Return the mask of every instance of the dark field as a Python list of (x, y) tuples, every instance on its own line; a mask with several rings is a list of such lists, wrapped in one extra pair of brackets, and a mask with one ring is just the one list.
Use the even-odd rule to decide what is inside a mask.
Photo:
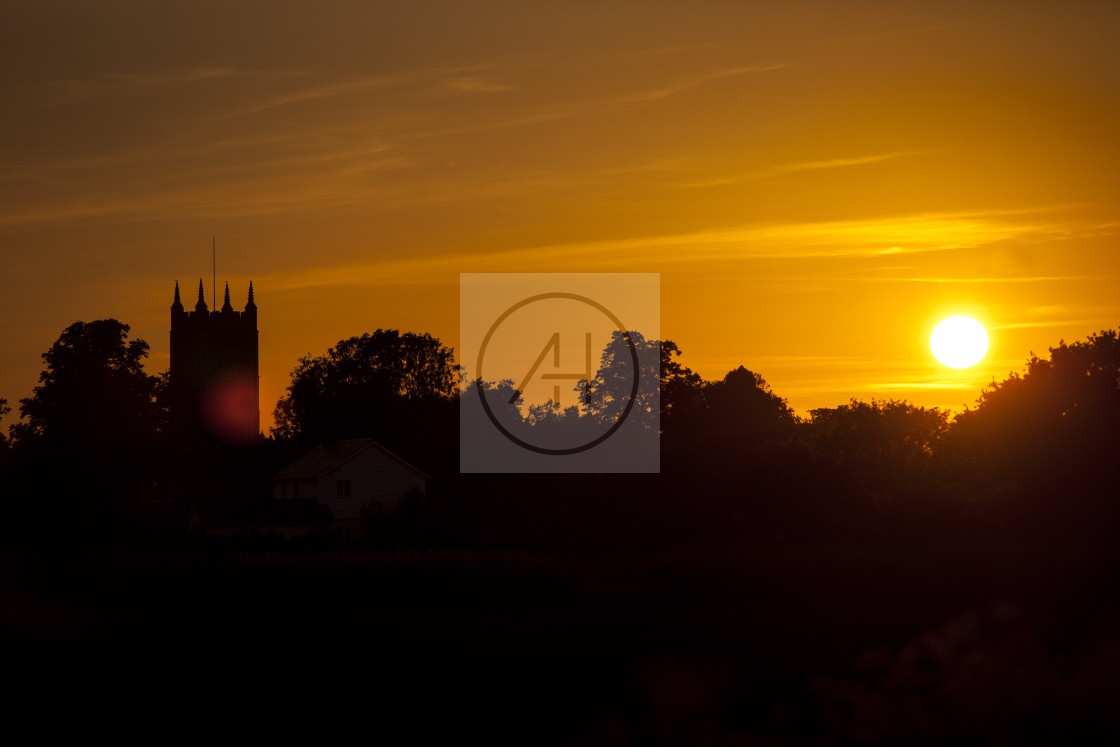
[(36, 697), (46, 692), (98, 713), (127, 711), (126, 724), (157, 714), (200, 708), (193, 721), (220, 713), (257, 714), (261, 730), (357, 719), (365, 736), (450, 736), (516, 743), (700, 744), (897, 743), (1080, 743), (1109, 740), (1120, 725), (1120, 597), (1111, 554), (1079, 546), (994, 545), (990, 547), (803, 545), (756, 542), (734, 551), (677, 550), (639, 557), (553, 555), (492, 551), (250, 551), (212, 545), (193, 553), (97, 553), (81, 556), (27, 554), (5, 558), (3, 623), (8, 676)]

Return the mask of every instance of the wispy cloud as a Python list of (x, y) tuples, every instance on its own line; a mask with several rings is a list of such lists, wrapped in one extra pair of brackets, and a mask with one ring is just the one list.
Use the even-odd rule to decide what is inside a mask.
[(631, 103), (637, 103), (657, 101), (663, 100), (718, 80), (755, 73), (767, 72), (792, 67), (792, 63), (770, 64), (772, 65), (736, 67), (718, 70), (682, 79), (659, 88), (627, 94), (620, 97), (620, 101)]
[(774, 224), (704, 232), (687, 236), (663, 237), (655, 242), (659, 245), (691, 244), (703, 255), (713, 258), (729, 256), (789, 258), (793, 257), (866, 256), (938, 251), (979, 246), (1026, 234), (1057, 230), (1060, 223), (1026, 219), (997, 213), (969, 212), (948, 212), (837, 221)]
[(461, 92), (488, 93), (513, 90), (512, 86), (497, 83), (491, 78), (476, 74), (478, 70), (490, 69), (490, 65), (473, 65), (462, 67), (422, 67), (381, 74), (346, 77), (329, 77), (308, 73), (274, 72), (278, 83), (289, 83), (282, 78), (291, 78), (296, 85), (288, 85), (286, 90), (258, 97), (246, 105), (222, 113), (218, 119), (234, 119), (294, 105), (401, 87), (415, 86), (440, 87)]
[(990, 380), (990, 376), (976, 376), (968, 379), (956, 380), (913, 381), (893, 382), (878, 382), (868, 383), (858, 388), (870, 391), (944, 390), (981, 390)]
[(957, 278), (937, 277), (874, 278), (874, 280), (885, 282), (933, 283), (937, 284), (946, 283), (950, 284), (1027, 283), (1064, 281), (1077, 281), (1097, 279), (1101, 279), (1103, 276), (1074, 275), (1058, 275), (1056, 276), (997, 277), (961, 277)]
[(683, 183), (679, 187), (713, 187), (761, 180), (798, 172), (825, 170), (865, 165), (921, 154), (926, 151), (902, 151), (882, 154), (847, 158), (838, 158), (782, 164), (748, 173), (706, 180)]
[[(351, 158), (329, 158), (340, 163), (329, 170), (329, 177), (305, 181), (266, 173), (258, 176), (243, 176), (214, 185), (214, 181), (202, 178), (183, 186), (161, 185), (145, 192), (141, 187), (126, 195), (76, 194), (64, 200), (29, 206), (8, 206), (0, 211), (0, 227), (74, 220), (111, 218), (139, 222), (173, 218), (197, 218), (247, 217), (367, 206), (371, 200), (393, 197), (392, 187), (357, 189), (354, 185), (364, 183), (371, 172), (408, 170), (415, 165), (408, 156), (390, 154), (383, 157)], [(287, 158), (289, 168), (300, 161), (305, 166), (323, 163), (323, 155)]]
[(135, 97), (145, 97), (168, 93), (190, 97), (206, 86), (244, 83), (253, 86), (278, 87), (288, 86), (316, 77), (310, 73), (298, 70), (241, 68), (229, 66), (214, 66), (150, 71), (113, 73), (87, 78), (58, 80), (44, 86), (43, 103), (49, 106), (79, 104)]
[(1096, 325), (1100, 324), (1100, 319), (1077, 319), (1073, 320), (1058, 320), (1034, 321), (993, 325), (989, 327), (994, 330), (1002, 330), (1028, 328), (1046, 328), (1075, 326), (1082, 327)]
[(418, 128), (403, 135), (410, 139), (436, 139), (451, 136), (500, 130), (540, 124), (574, 118), (582, 113), (576, 108), (565, 109), (555, 108), (525, 113), (473, 123), (465, 124), (442, 125)]
[(516, 87), (497, 83), (488, 78), (476, 76), (460, 76), (451, 78), (446, 81), (447, 86), (456, 90), (460, 91), (476, 93), (493, 93), (509, 91)]
[(694, 265), (705, 260), (733, 260), (879, 256), (886, 245), (907, 252), (932, 252), (989, 244), (1019, 236), (1069, 228), (1015, 211), (1010, 213), (942, 213), (841, 221), (756, 225), (691, 233), (538, 246), (466, 255), (442, 254), (416, 258), (384, 260), (365, 265), (315, 269), (272, 279), (272, 286), (289, 288), (314, 286), (430, 282), (435, 278), (456, 278), (460, 272), (511, 271), (556, 271), (577, 266), (585, 271), (624, 268), (659, 268), (682, 264)]
[(89, 157), (52, 157), (0, 163), (0, 179), (26, 178), (28, 171), (40, 175), (51, 172), (74, 171), (87, 169), (94, 170), (101, 170), (127, 163), (128, 159), (123, 157), (109, 156), (93, 156)]
[(416, 80), (417, 74), (416, 70), (398, 73), (334, 80), (321, 79), (295, 89), (259, 98), (250, 104), (224, 112), (215, 117), (215, 121), (234, 119), (260, 113), (269, 110), (318, 100), (348, 96), (364, 92), (412, 83)]
[(176, 70), (151, 71), (140, 73), (133, 72), (108, 74), (89, 79), (74, 79), (57, 81), (48, 86), (62, 102), (74, 102), (99, 98), (143, 93), (173, 85), (260, 75), (259, 71), (239, 70), (233, 67), (202, 67)]
[(957, 413), (978, 397), (983, 389), (991, 380), (990, 372), (961, 375), (945, 378), (936, 374), (920, 375), (912, 364), (906, 370), (886, 374), (888, 380), (854, 379), (849, 372), (839, 371), (824, 373), (811, 378), (796, 378), (784, 380), (775, 388), (781, 395), (798, 399), (833, 400), (817, 406), (830, 407), (846, 404), (853, 398), (859, 400), (904, 398), (912, 401), (914, 392), (929, 393), (923, 398), (923, 406), (934, 406)]

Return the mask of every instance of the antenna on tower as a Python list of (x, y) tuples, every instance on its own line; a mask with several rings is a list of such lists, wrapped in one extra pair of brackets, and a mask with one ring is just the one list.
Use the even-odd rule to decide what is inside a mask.
[(217, 310), (216, 299), (216, 237), (212, 237), (212, 307)]

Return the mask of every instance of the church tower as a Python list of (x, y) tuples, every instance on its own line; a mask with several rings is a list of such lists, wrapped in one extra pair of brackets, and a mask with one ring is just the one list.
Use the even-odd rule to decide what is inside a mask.
[(233, 310), (228, 283), (225, 288), (224, 303), (220, 310), (209, 311), (206, 304), (203, 283), (200, 278), (197, 301), (193, 311), (187, 311), (181, 302), (179, 286), (176, 282), (171, 313), (170, 352), (171, 357), (170, 382), (174, 419), (182, 430), (191, 431), (202, 426), (221, 439), (233, 443), (248, 443), (257, 439), (260, 432), (257, 310), (252, 283), (249, 284), (247, 303), (243, 311)]

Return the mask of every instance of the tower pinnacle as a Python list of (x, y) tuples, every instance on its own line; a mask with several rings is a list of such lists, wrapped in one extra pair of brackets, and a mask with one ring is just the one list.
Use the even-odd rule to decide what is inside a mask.
[(207, 307), (204, 298), (204, 293), (203, 282), (200, 277), (199, 284), (199, 290), (198, 299), (195, 307), (196, 311), (206, 311)]
[(177, 280), (175, 285), (173, 305), (171, 307), (173, 311), (182, 311), (183, 308), (180, 297), (180, 291), (179, 286)]
[[(186, 313), (181, 306), (182, 291), (176, 282), (175, 304), (171, 309), (170, 352), (171, 363), (170, 394), (174, 426), (185, 434), (201, 436), (206, 433), (231, 443), (251, 443), (259, 439), (259, 352), (256, 305), (251, 301), (244, 314), (232, 308), (229, 285), (225, 284), (224, 303), (220, 309), (212, 300), (213, 310), (207, 308), (204, 279), (199, 279), (197, 304), (193, 313)], [(216, 284), (211, 287), (212, 299), (216, 297)]]
[(251, 280), (249, 284), (248, 296), (248, 300), (246, 306), (246, 310), (257, 308), (254, 301), (254, 294), (252, 282)]

